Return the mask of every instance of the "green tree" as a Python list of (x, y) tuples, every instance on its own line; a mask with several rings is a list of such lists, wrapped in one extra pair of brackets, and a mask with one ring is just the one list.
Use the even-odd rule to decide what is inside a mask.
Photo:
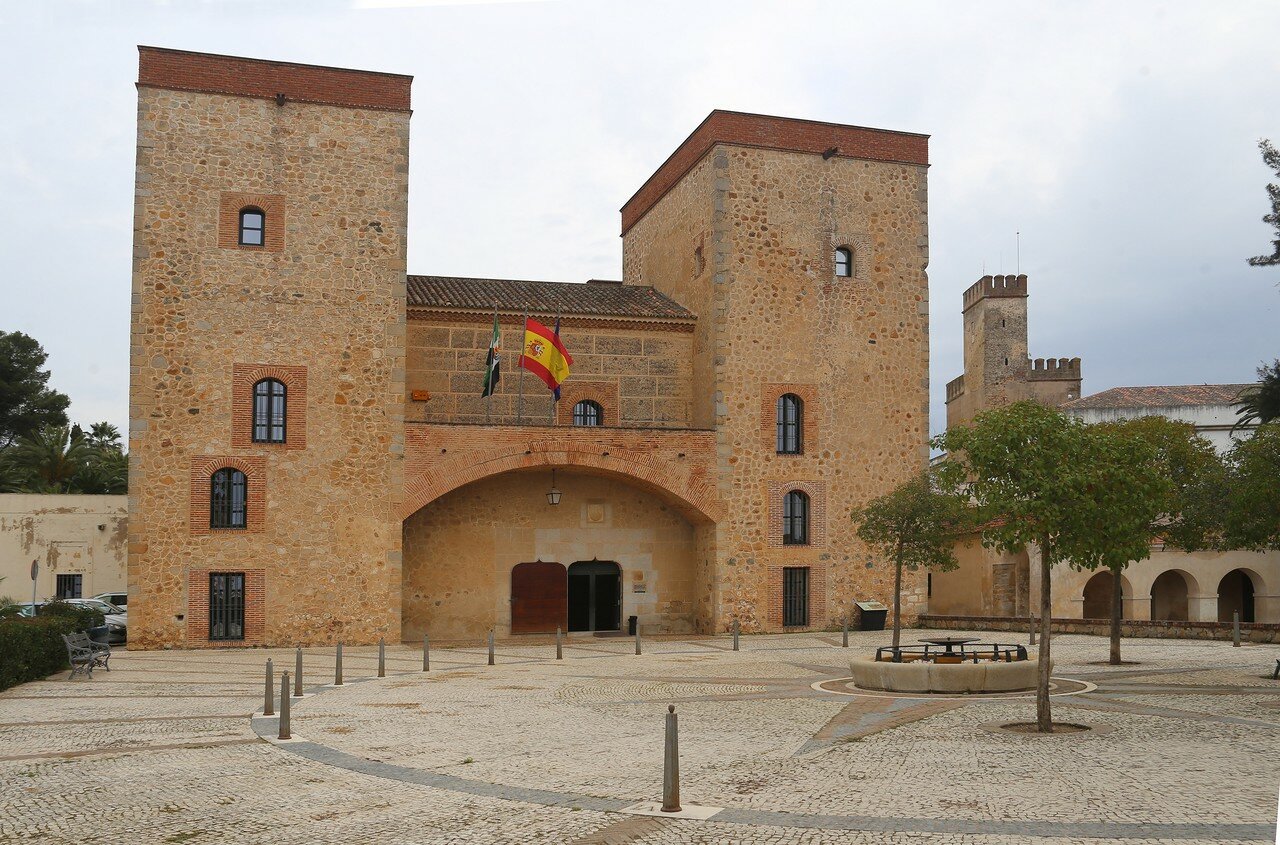
[(1228, 456), (1228, 495), (1224, 545), (1228, 547), (1261, 551), (1280, 548), (1280, 420), (1259, 426), (1251, 438), (1238, 441)]
[(19, 437), (33, 434), (41, 427), (51, 425), (58, 426), (67, 424), (66, 410), (70, 402), (67, 396), (48, 387), (49, 371), (43, 368), (47, 360), (47, 355), (38, 342), (23, 332), (0, 332), (0, 448), (7, 447)]
[(893, 562), (895, 573), (893, 607), (893, 648), (900, 646), (902, 573), (904, 568), (914, 571), (922, 567), (940, 571), (954, 569), (957, 565), (953, 550), (956, 533), (962, 531), (970, 510), (962, 496), (939, 489), (932, 472), (924, 471), (908, 480), (890, 492), (874, 499), (852, 513), (858, 537)]
[[(1271, 255), (1257, 256), (1249, 259), (1248, 263), (1253, 266), (1267, 266), (1280, 265), (1280, 184), (1270, 183), (1265, 187), (1272, 207), (1271, 213), (1263, 216), (1261, 220), (1276, 229), (1276, 237), (1273, 242), (1274, 250)], [(1261, 139), (1258, 144), (1264, 163), (1280, 177), (1280, 153), (1268, 139)]]
[(1066, 560), (1090, 570), (1104, 563), (1104, 554), (1137, 559), (1149, 545), (1148, 527), (1159, 502), (1152, 480), (1152, 451), (1083, 424), (1076, 419), (1033, 402), (1022, 402), (979, 414), (970, 425), (951, 428), (933, 442), (948, 453), (942, 464), (943, 478), (950, 484), (966, 487), (978, 509), (983, 545), (1014, 553), (1034, 544), (1040, 552), (1040, 651), (1036, 701), (1038, 730), (1045, 733), (1053, 730), (1049, 689), (1051, 658), (1051, 575), (1053, 566)]
[(8, 449), (9, 459), (16, 468), (27, 476), (27, 492), (61, 493), (74, 492), (73, 480), (91, 454), (91, 448), (83, 438), (74, 438), (68, 426), (46, 426), (27, 436), (22, 437)]
[(1233, 427), (1233, 432), (1243, 427), (1280, 420), (1280, 359), (1276, 359), (1270, 366), (1264, 364), (1257, 369), (1258, 383), (1242, 390), (1238, 398), (1241, 406), (1237, 411), (1238, 420)]

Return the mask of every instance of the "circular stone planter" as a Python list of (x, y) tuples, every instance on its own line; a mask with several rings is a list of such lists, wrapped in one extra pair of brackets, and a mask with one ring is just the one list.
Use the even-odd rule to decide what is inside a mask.
[(898, 663), (859, 658), (851, 658), (850, 669), (854, 684), (862, 688), (898, 692), (921, 693), (981, 693), (1021, 691), (1036, 688), (1039, 662), (1035, 659), (1011, 662), (992, 662), (943, 664), (921, 661)]

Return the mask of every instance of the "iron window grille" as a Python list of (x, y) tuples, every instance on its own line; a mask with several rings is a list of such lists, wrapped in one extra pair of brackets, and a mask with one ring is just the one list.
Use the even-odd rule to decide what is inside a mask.
[(78, 599), (82, 597), (82, 574), (57, 574), (55, 590), (57, 599)]
[(209, 640), (244, 640), (245, 574), (241, 573), (211, 573), (209, 587)]
[(287, 408), (287, 386), (276, 379), (269, 378), (258, 381), (253, 387), (253, 434), (252, 438), (253, 442), (282, 443), (286, 442)]
[(784, 545), (803, 545), (808, 543), (808, 533), (809, 499), (808, 495), (800, 491), (791, 491), (785, 494), (783, 501), (783, 532), (782, 539)]
[(586, 400), (577, 402), (573, 409), (573, 426), (599, 426), (603, 424), (603, 412), (601, 407), (597, 402)]
[(260, 246), (264, 245), (265, 229), (265, 214), (261, 209), (250, 207), (241, 210), (239, 214), (239, 231), (238, 244), (245, 246)]
[(789, 393), (780, 396), (777, 402), (776, 416), (777, 436), (776, 450), (778, 454), (803, 454), (803, 401), (797, 396)]
[(232, 468), (221, 468), (211, 475), (210, 504), (210, 529), (246, 529), (247, 501), (247, 479), (242, 471)]
[(807, 627), (809, 623), (809, 567), (784, 567), (783, 572), (783, 627)]
[(846, 247), (839, 247), (834, 252), (834, 261), (835, 275), (838, 277), (852, 277), (854, 267), (852, 250)]

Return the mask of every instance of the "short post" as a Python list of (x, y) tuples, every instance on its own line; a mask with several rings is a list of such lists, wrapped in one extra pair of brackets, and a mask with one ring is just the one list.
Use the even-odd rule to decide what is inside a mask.
[(642, 651), (641, 644), (640, 622), (637, 620), (635, 636), (635, 655), (641, 655)]
[(1233, 611), (1233, 647), (1240, 647), (1241, 643), (1241, 636), (1240, 615), (1239, 611)]
[(562, 629), (558, 626), (556, 630), (556, 637), (555, 641), (556, 649), (556, 660), (563, 660), (562, 645)]
[(422, 671), (426, 672), (430, 671), (430, 659), (429, 636), (430, 635), (424, 634), (423, 643), (423, 667)]
[(268, 658), (266, 665), (263, 716), (270, 716), (274, 715), (273, 701), (274, 695), (274, 672), (272, 659)]
[(495, 657), (494, 634), (493, 630), (491, 629), (488, 635), (488, 665), (492, 666), (495, 665)]
[(740, 625), (738, 620), (734, 618), (732, 628), (732, 651), (739, 651), (739, 645)]
[(377, 677), (381, 678), (385, 677), (385, 638), (380, 638), (378, 646), (378, 670)]
[(294, 697), (303, 697), (302, 672), (303, 656), (301, 647), (297, 647), (295, 662)]
[(342, 650), (342, 643), (339, 641), (336, 648), (335, 675), (334, 685), (339, 686), (343, 685)]
[(669, 705), (665, 723), (665, 732), (662, 812), (670, 813), (681, 812), (679, 778), (678, 725), (674, 705)]
[(849, 634), (849, 627), (847, 618), (843, 621), (842, 632), (842, 648), (848, 648), (849, 640), (848, 636)]
[(1030, 633), (1029, 640), (1029, 645), (1037, 645), (1035, 623), (1035, 619), (1034, 615), (1029, 615), (1029, 629)]
[(280, 692), (280, 710), (278, 739), (283, 740), (291, 739), (290, 722), (289, 673), (286, 671), (282, 673)]

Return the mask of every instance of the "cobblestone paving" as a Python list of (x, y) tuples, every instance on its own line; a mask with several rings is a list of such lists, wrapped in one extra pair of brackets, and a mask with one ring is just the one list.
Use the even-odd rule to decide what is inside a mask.
[[(931, 699), (839, 694), (811, 688), (815, 682), (847, 676), (847, 657), (881, 642), (883, 634), (851, 633), (851, 649), (840, 649), (839, 634), (743, 637), (739, 653), (724, 639), (646, 640), (640, 657), (630, 639), (571, 639), (560, 662), (551, 643), (499, 643), (497, 665), (488, 667), (484, 648), (435, 649), (429, 675), (412, 647), (388, 647), (387, 678), (375, 679), (376, 649), (346, 648), (344, 687), (331, 687), (332, 651), (308, 650), (304, 680), (309, 696), (292, 701), (294, 742), (274, 743), (277, 720), (261, 716), (264, 660), (293, 671), (292, 651), (117, 652), (111, 673), (96, 672), (92, 681), (51, 679), (0, 692), (0, 842), (487, 843), (936, 843), (940, 845), (1273, 842), (1280, 769), (1280, 683), (1261, 677), (1275, 662), (1275, 648), (1195, 641), (1125, 640), (1125, 657), (1138, 665), (1099, 666), (1106, 640), (1079, 636), (1055, 637), (1055, 676), (1097, 683), (1094, 691), (1054, 697), (1056, 719), (1112, 727), (1106, 734), (1030, 736), (993, 732), (982, 725), (1034, 718), (1031, 697)], [(708, 822), (631, 816), (621, 809), (660, 796), (663, 713), (670, 702), (680, 715), (683, 800), (725, 808)]]

